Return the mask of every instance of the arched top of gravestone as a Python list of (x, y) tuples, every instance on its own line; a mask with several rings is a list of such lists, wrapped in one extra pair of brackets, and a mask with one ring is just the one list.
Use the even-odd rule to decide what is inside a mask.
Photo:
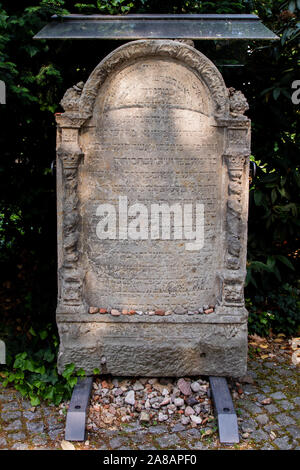
[(193, 71), (207, 86), (211, 94), (212, 100), (214, 104), (214, 116), (217, 118), (225, 117), (229, 112), (229, 101), (228, 92), (223, 79), (220, 73), (213, 63), (204, 55), (189, 45), (174, 40), (138, 40), (126, 44), (116, 49), (97, 65), (91, 74), (82, 91), (79, 102), (79, 113), (81, 117), (88, 118), (92, 116), (93, 111), (96, 98), (100, 88), (108, 76), (112, 73), (120, 69), (126, 64), (139, 59), (155, 57), (156, 58), (167, 58), (175, 60), (183, 64)]

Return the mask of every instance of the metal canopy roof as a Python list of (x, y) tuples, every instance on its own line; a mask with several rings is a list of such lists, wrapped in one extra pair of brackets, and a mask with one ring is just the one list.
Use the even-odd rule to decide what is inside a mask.
[(219, 15), (209, 14), (204, 15), (194, 14), (168, 14), (163, 15), (153, 14), (137, 15), (131, 14), (119, 16), (115, 15), (85, 15), (73, 14), (60, 17), (53, 15), (50, 22), (40, 32), (35, 35), (33, 39), (116, 39), (123, 40), (144, 39), (170, 39), (219, 40), (239, 39), (246, 40), (269, 40), (280, 39), (274, 33), (264, 26), (258, 16), (250, 14)]

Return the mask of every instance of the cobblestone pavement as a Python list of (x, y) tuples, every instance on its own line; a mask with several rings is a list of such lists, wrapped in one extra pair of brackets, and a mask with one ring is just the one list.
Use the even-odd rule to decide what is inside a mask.
[[(280, 347), (275, 354), (270, 353), (266, 354), (261, 349), (259, 353), (252, 353), (248, 365), (248, 382), (254, 383), (234, 384), (232, 390), (239, 423), (240, 443), (226, 448), (243, 449), (262, 449), (266, 450), (277, 449), (281, 450), (300, 449), (300, 421), (299, 370), (292, 363), (284, 347)], [(18, 392), (11, 389), (3, 389), (0, 384), (0, 449), (28, 450), (33, 449), (60, 449), (64, 434), (65, 417), (57, 407), (46, 405), (32, 408), (30, 402), (21, 398)], [(153, 425), (146, 427), (138, 423), (124, 424), (118, 429), (105, 429), (98, 433), (88, 432), (86, 443), (74, 443), (76, 449), (124, 450), (135, 449), (151, 450), (164, 449), (189, 449), (194, 450), (223, 448), (218, 441), (216, 421), (205, 427), (187, 428), (180, 424), (171, 427), (165, 424)]]

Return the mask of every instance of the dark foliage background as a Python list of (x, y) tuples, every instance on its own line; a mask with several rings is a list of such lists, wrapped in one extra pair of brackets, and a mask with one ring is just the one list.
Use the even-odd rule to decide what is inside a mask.
[(26, 0), (19, 2), (0, 0), (0, 77), (7, 85), (7, 105), (0, 105), (1, 136), (0, 183), (0, 314), (2, 319), (0, 333), (14, 339), (21, 351), (31, 337), (29, 331), (32, 324), (54, 323), (56, 300), (56, 218), (55, 179), (51, 174), (50, 166), (55, 157), (55, 126), (53, 114), (60, 110), (59, 102), (67, 88), (80, 81), (85, 81), (98, 62), (122, 42), (86, 41), (33, 41), (33, 36), (46, 24), (53, 13), (138, 13), (142, 12), (159, 13), (257, 13), (268, 27), (280, 35), (280, 42), (222, 42), (210, 41), (198, 42), (194, 45), (216, 63), (228, 85), (242, 90), (249, 102), (252, 122), (252, 158), (258, 165), (257, 177), (252, 181), (250, 193), (248, 268), (246, 294), (250, 317), (250, 331), (265, 335), (271, 330), (290, 334), (295, 333), (299, 322), (299, 190), (300, 186), (299, 165), (299, 106), (291, 102), (292, 82), (300, 79), (299, 64), (299, 1), (267, 0), (262, 1), (128, 0), (107, 0), (89, 1), (85, 4), (66, 0)]

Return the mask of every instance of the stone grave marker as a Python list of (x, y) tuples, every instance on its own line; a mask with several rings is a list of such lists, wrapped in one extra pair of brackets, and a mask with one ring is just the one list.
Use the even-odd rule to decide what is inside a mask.
[(60, 370), (71, 361), (92, 375), (94, 367), (112, 375), (156, 376), (213, 375), (238, 377), (245, 374), (247, 358), (247, 314), (243, 296), (246, 262), (248, 197), (248, 171), (250, 148), (250, 120), (242, 114), (249, 108), (241, 92), (226, 88), (222, 76), (212, 62), (190, 45), (174, 40), (138, 40), (123, 45), (106, 57), (93, 71), (85, 84), (80, 83), (67, 90), (61, 103), (65, 111), (57, 116), (58, 286), (57, 322), (61, 341), (58, 362)]

